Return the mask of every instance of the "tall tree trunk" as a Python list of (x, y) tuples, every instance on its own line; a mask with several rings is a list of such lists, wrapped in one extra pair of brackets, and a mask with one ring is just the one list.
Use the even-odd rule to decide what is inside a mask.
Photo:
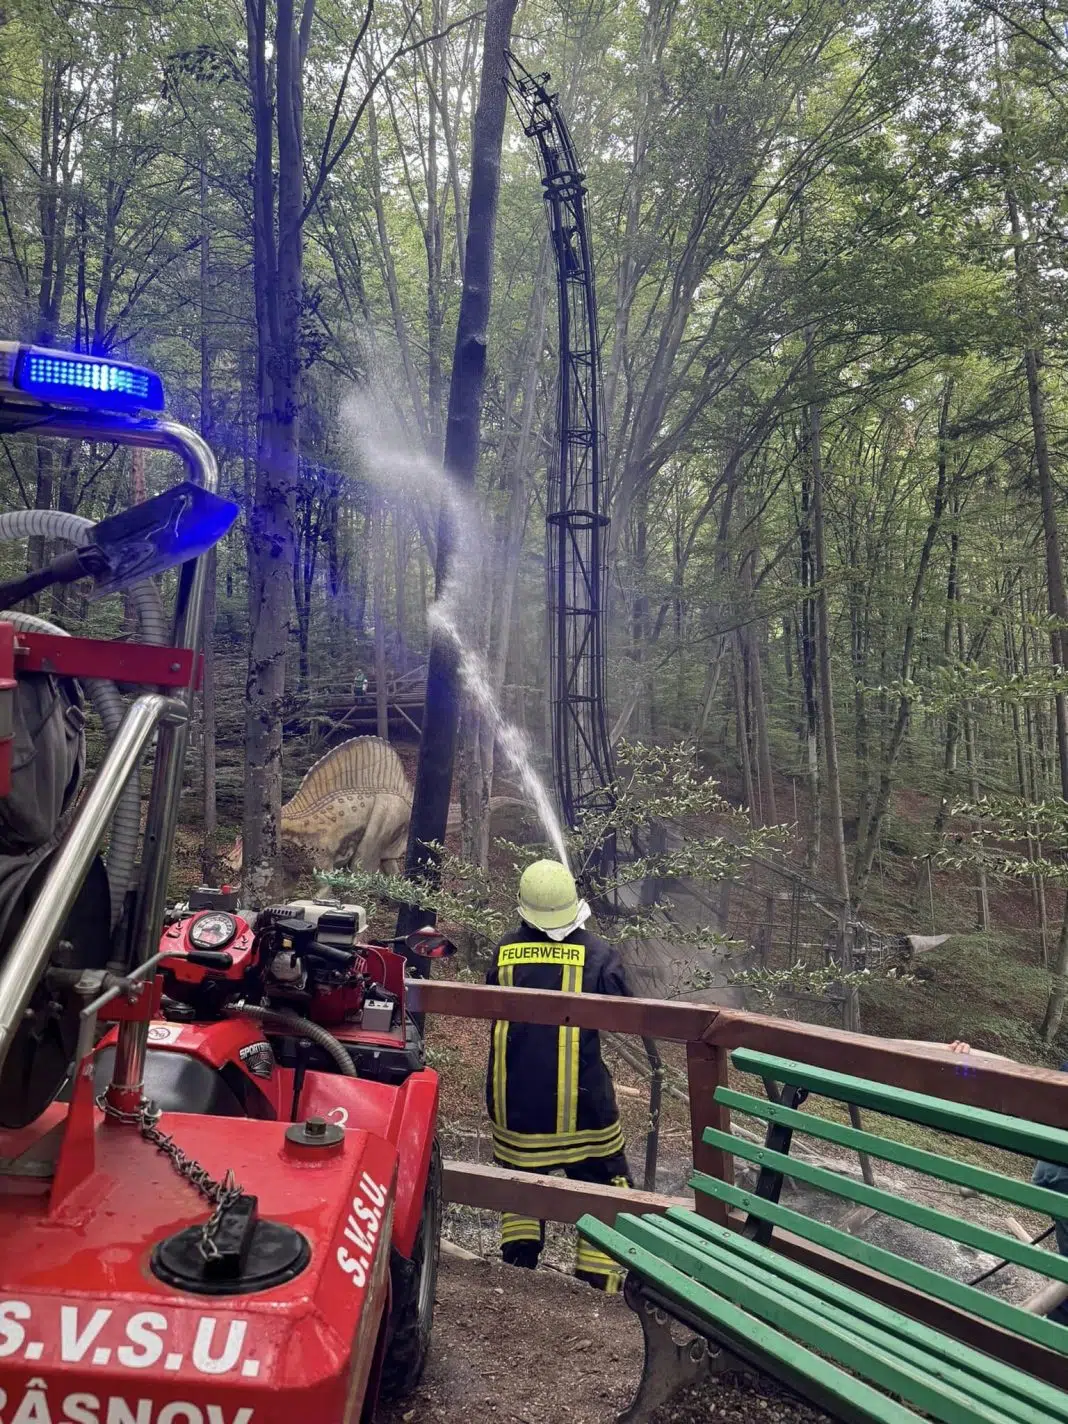
[(373, 597), (376, 716), (377, 735), (384, 740), (389, 740), (388, 718), (385, 611), (386, 525), (384, 501), (377, 499), (373, 524)]
[[(755, 545), (743, 553), (740, 565), (739, 578), (742, 592), (744, 624), (742, 634), (746, 649), (753, 729), (755, 734), (760, 791), (760, 819), (765, 826), (776, 824), (778, 820), (762, 670), (760, 640), (756, 633), (753, 568), (757, 552)], [(745, 523), (745, 505), (741, 489), (739, 495), (739, 513), (743, 527)]]
[[(202, 636), (204, 664), (202, 702), (201, 707), (203, 739), (203, 824), (201, 871), (205, 883), (211, 883), (214, 838), (217, 828), (216, 700), (214, 656), (217, 595), (217, 547), (212, 547), (207, 556), (207, 577), (204, 603)], [(202, 167), (200, 178), (200, 201), (201, 237), (199, 273), (200, 373), (200, 431), (205, 440), (210, 442), (212, 426), (212, 380), (208, 309), (210, 285), (210, 247), (208, 229), (207, 177)]]
[[(964, 713), (965, 750), (969, 776), (970, 795), (973, 804), (979, 801), (980, 791), (978, 777), (975, 721), (970, 706), (966, 706)], [(990, 918), (987, 879), (985, 867), (981, 861), (977, 864), (976, 903), (976, 929), (984, 932), (990, 930)]]
[[(634, 596), (632, 601), (631, 622), (633, 667), (631, 673), (637, 686), (641, 689), (641, 695), (635, 705), (637, 735), (649, 737), (652, 733), (653, 721), (653, 687), (645, 683), (645, 660), (648, 631), (649, 602), (646, 589), (648, 553), (648, 528), (643, 505), (635, 520), (633, 567)], [(754, 802), (749, 808), (753, 817), (757, 817), (757, 807)]]
[[(295, 534), (295, 501), (298, 475), (301, 378), (300, 340), (303, 240), (303, 53), (314, 0), (306, 0), (299, 27), (292, 0), (277, 0), (273, 56), (276, 78), (272, 100), (266, 0), (245, 0), (255, 136), (253, 179), (254, 272), (258, 342), (258, 425), (255, 503), (248, 513), (250, 646), (245, 703), (246, 754), (244, 820), (244, 887), (252, 902), (270, 892), (279, 858), (282, 756), (282, 724), (286, 654), (293, 602), (292, 569)], [(277, 131), (277, 166), (273, 162), (274, 127)]]
[[(437, 97), (441, 92), (440, 74), (442, 51), (436, 42), (430, 51), (431, 79), (428, 109), (429, 125), (426, 148), (427, 215), (423, 234), (427, 264), (427, 400), (430, 452), (437, 459), (442, 452), (441, 429), (444, 385), (442, 355), (444, 312), (442, 269), (442, 208), (439, 202), (438, 141), (438, 110)], [(432, 0), (432, 27), (436, 31), (442, 28), (440, 0)]]
[[(818, 750), (819, 736), (819, 709), (816, 634), (817, 612), (814, 591), (817, 583), (812, 543), (812, 458), (810, 449), (808, 463), (802, 461), (800, 488), (800, 577), (803, 593), (800, 627), (800, 651), (803, 720), (809, 802), (809, 811), (804, 860), (806, 871), (811, 874), (819, 864), (822, 826), (821, 782)], [(809, 432), (805, 443), (811, 445), (811, 415), (809, 415)]]
[[(1051, 466), (1042, 374), (1040, 304), (1036, 263), (1027, 246), (1017, 189), (1017, 176), (1012, 152), (1015, 127), (1011, 102), (1005, 92), (1001, 61), (1001, 37), (998, 22), (994, 21), (994, 63), (997, 86), (998, 121), (1002, 136), (1002, 168), (1004, 192), (1013, 249), (1016, 305), (1024, 336), (1023, 359), (1039, 489), (1044, 540), (1048, 609), (1051, 616), (1050, 649), (1054, 671), (1068, 667), (1068, 605), (1056, 512), (1056, 494)], [(1049, 995), (1040, 1030), (1045, 1043), (1051, 1043), (1059, 1028), (1068, 994), (1068, 899), (1067, 895), (1051, 978)], [(1068, 700), (1062, 690), (1054, 698), (1058, 771), (1062, 801), (1068, 801)]]
[[(812, 554), (816, 586), (815, 603), (815, 627), (820, 715), (824, 756), (823, 788), (826, 792), (836, 885), (841, 902), (840, 951), (843, 973), (851, 973), (853, 966), (850, 885), (846, 855), (833, 690), (827, 593), (823, 488), (821, 410), (817, 397), (813, 333), (808, 327), (805, 332), (807, 377), (810, 389), (808, 410), (810, 458), (812, 483)], [(859, 1031), (860, 1022), (858, 994), (854, 988), (846, 988), (843, 1026), (849, 1031)]]
[[(39, 164), (38, 217), (41, 245), (41, 258), (33, 336), (36, 345), (54, 346), (64, 298), (68, 243), (67, 222), (69, 207), (66, 166), (72, 135), (70, 128), (64, 129), (64, 96), (68, 83), (69, 64), (56, 58), (47, 49), (42, 55)], [(34, 508), (53, 508), (55, 472), (54, 445), (44, 438), (37, 442), (37, 463)], [(42, 567), (48, 559), (47, 542), (43, 536), (33, 536), (28, 540), (27, 566), (30, 571)], [(24, 601), (26, 611), (38, 612), (41, 603), (37, 594)]]
[(760, 817), (754, 783), (747, 711), (745, 662), (744, 647), (740, 634), (736, 633), (733, 641), (732, 656), (732, 668), (736, 713), (737, 738), (743, 793), (751, 824), (758, 824)]
[[(1031, 727), (1030, 704), (1025, 705), (1022, 718), (1019, 701), (1013, 698), (1011, 705), (1018, 782), (1022, 801), (1033, 802), (1040, 799), (1035, 778), (1035, 764)], [(1035, 908), (1039, 918), (1041, 955), (1044, 968), (1049, 968), (1048, 913), (1044, 876), (1034, 875), (1031, 881)], [(1022, 666), (1025, 679), (1028, 673), (1026, 625), (1022, 626), (1019, 654), (1011, 620), (1006, 618), (1006, 646), (1010, 675), (1017, 676)], [(1027, 840), (1029, 858), (1034, 862), (1042, 856), (1041, 839), (1029, 828)], [(1020, 588), (1021, 608), (1026, 619), (1026, 594)]]
[(492, 729), (487, 726), (477, 707), (469, 704), (464, 711), (461, 739), (460, 805), (461, 809), (462, 853), (465, 859), (483, 869), (488, 867), (490, 835), (490, 806), (492, 794), (494, 739)]
[[(1049, 611), (1055, 621), (1051, 633), (1051, 656), (1055, 669), (1062, 671), (1068, 664), (1068, 641), (1064, 630), (1068, 627), (1068, 606), (1056, 515), (1055, 492), (1049, 453), (1044, 395), (1037, 349), (1025, 350), (1025, 368), (1041, 503), (1045, 551)], [(1059, 1028), (1068, 994), (1068, 903), (1067, 899), (1051, 979), (1049, 996), (1040, 1031), (1045, 1042), (1051, 1043)], [(1055, 710), (1057, 755), (1062, 800), (1068, 801), (1068, 700), (1063, 690), (1057, 693), (1054, 702)], [(1019, 214), (1010, 189), (1010, 214), (1018, 255), (1021, 238)]]
[[(949, 419), (954, 383), (951, 377), (946, 382), (940, 411), (937, 474), (931, 513), (919, 559), (906, 618), (905, 634), (900, 665), (900, 676), (903, 686), (911, 680), (916, 633), (930, 559), (940, 530), (945, 507), (948, 478), (948, 449)], [(883, 758), (878, 788), (858, 848), (854, 892), (859, 903), (865, 892), (884, 820), (890, 804), (895, 766), (909, 725), (910, 701), (904, 690), (898, 699), (897, 713)]]
[[(978, 802), (980, 793), (978, 781), (976, 723), (971, 704), (965, 701), (961, 714), (964, 737), (966, 762), (969, 778), (969, 794), (973, 804)], [(984, 932), (990, 929), (988, 891), (985, 867), (980, 859), (977, 865), (976, 902), (976, 929)], [(957, 649), (958, 663), (963, 666), (966, 661), (966, 643), (963, 617), (958, 613), (957, 622)]]
[[(927, 868), (927, 861), (937, 853), (948, 819), (956, 770), (960, 725), (960, 707), (954, 703), (947, 711), (945, 729), (940, 799), (933, 823), (927, 856), (918, 865), (913, 887), (912, 904), (916, 908)], [(954, 498), (951, 503), (952, 526), (950, 536), (950, 553), (947, 577), (945, 614), (943, 626), (943, 665), (948, 667), (952, 661), (954, 629), (959, 626), (958, 570), (959, 566), (959, 523), (960, 511), (958, 501)]]
[[(490, 0), (486, 15), (479, 99), (474, 124), (464, 273), (449, 394), (444, 463), (449, 477), (464, 491), (473, 487), (477, 470), (501, 161), (506, 106), (505, 62), (517, 0)], [(437, 628), (431, 638), (425, 707), (405, 868), (435, 880), (439, 864), (428, 843), (444, 841), (458, 732), (460, 700), (459, 661), (454, 643)], [(436, 594), (440, 594), (450, 571), (454, 543), (449, 509), (443, 508), (439, 519), (435, 570)], [(405, 906), (398, 919), (398, 934), (406, 934), (428, 920), (424, 909)]]
[(405, 509), (399, 504), (393, 508), (395, 601), (394, 661), (397, 674), (407, 671), (406, 596), (406, 584), (409, 548), (408, 525)]

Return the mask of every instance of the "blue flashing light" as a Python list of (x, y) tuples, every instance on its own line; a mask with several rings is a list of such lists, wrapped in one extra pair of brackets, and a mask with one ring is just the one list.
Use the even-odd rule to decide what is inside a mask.
[(13, 374), (15, 388), (42, 401), (107, 411), (163, 411), (164, 394), (161, 378), (151, 370), (102, 358), (32, 347), (20, 349)]

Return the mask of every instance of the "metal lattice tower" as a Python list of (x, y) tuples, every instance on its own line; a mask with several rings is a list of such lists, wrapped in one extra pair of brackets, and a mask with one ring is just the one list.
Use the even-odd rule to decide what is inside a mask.
[[(533, 76), (510, 54), (508, 91), (526, 133), (537, 145), (557, 269), (559, 350), (557, 435), (550, 467), (547, 506), (547, 550), (554, 772), (562, 812), (571, 829), (589, 812), (609, 812), (614, 805), (612, 756), (605, 710), (605, 639), (602, 592), (607, 582), (608, 517), (603, 511), (604, 432), (601, 424), (602, 386), (593, 263), (589, 239), (587, 192), (568, 127), (558, 107), (558, 96), (548, 91), (549, 74)], [(600, 873), (610, 873), (616, 851), (611, 841), (604, 848)]]

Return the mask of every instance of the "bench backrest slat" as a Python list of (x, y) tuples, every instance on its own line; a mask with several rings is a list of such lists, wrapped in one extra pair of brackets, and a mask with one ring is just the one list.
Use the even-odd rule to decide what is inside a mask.
[(1040, 1316), (1030, 1314), (1005, 1301), (846, 1232), (706, 1174), (696, 1171), (689, 1180), (691, 1188), (737, 1209), (767, 1220), (799, 1237), (952, 1306), (965, 1311), (1035, 1343), (1068, 1356), (1068, 1329)]
[[(1025, 1155), (1068, 1166), (1068, 1131), (918, 1093), (740, 1047), (732, 1052), (732, 1061), (739, 1070), (779, 1082), (784, 1082), (845, 1102)], [(968, 1073), (967, 1059), (962, 1057), (961, 1073)], [(1066, 1104), (1068, 1108), (1068, 1084), (1066, 1080)]]
[(824, 1141), (937, 1178), (1045, 1215), (1068, 1219), (1068, 1195), (1045, 1188), (868, 1132), (727, 1088), (719, 1088), (715, 1094), (716, 1101), (734, 1110), (770, 1123), (780, 1124)]
[(707, 1127), (703, 1135), (705, 1143), (761, 1166), (858, 1203), (946, 1238), (960, 1242), (1068, 1284), (1068, 1259), (927, 1206), (785, 1154), (774, 1151)]

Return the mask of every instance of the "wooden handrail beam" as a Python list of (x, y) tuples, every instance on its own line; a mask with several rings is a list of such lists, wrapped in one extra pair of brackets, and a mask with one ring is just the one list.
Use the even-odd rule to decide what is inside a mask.
[(414, 1012), (490, 1020), (498, 1019), (555, 1026), (569, 1025), (668, 1040), (685, 1041), (702, 1039), (720, 1011), (718, 1005), (588, 994), (568, 994), (553, 990), (518, 989), (441, 980), (408, 979), (405, 986), (407, 1007)]
[(1068, 1129), (1068, 1074), (985, 1055), (957, 1055), (938, 1045), (881, 1039), (709, 1004), (510, 988), (436, 980), (408, 980), (405, 989), (411, 1011), (474, 1019), (566, 1025), (681, 1042), (702, 1042), (710, 1049), (728, 1050), (744, 1046), (913, 1090)]
[(693, 1196), (679, 1197), (570, 1180), (563, 1178), (450, 1159), (443, 1161), (443, 1193), (447, 1202), (496, 1211), (508, 1211), (540, 1219), (571, 1224), (589, 1213), (608, 1223), (613, 1223), (619, 1211), (644, 1212), (665, 1212), (672, 1206), (694, 1209)]
[(1068, 1128), (1068, 1074), (985, 1055), (958, 1055), (938, 1045), (888, 1040), (731, 1009), (721, 1009), (703, 1035), (706, 1044), (728, 1050), (742, 1046), (840, 1072), (1062, 1128)]

